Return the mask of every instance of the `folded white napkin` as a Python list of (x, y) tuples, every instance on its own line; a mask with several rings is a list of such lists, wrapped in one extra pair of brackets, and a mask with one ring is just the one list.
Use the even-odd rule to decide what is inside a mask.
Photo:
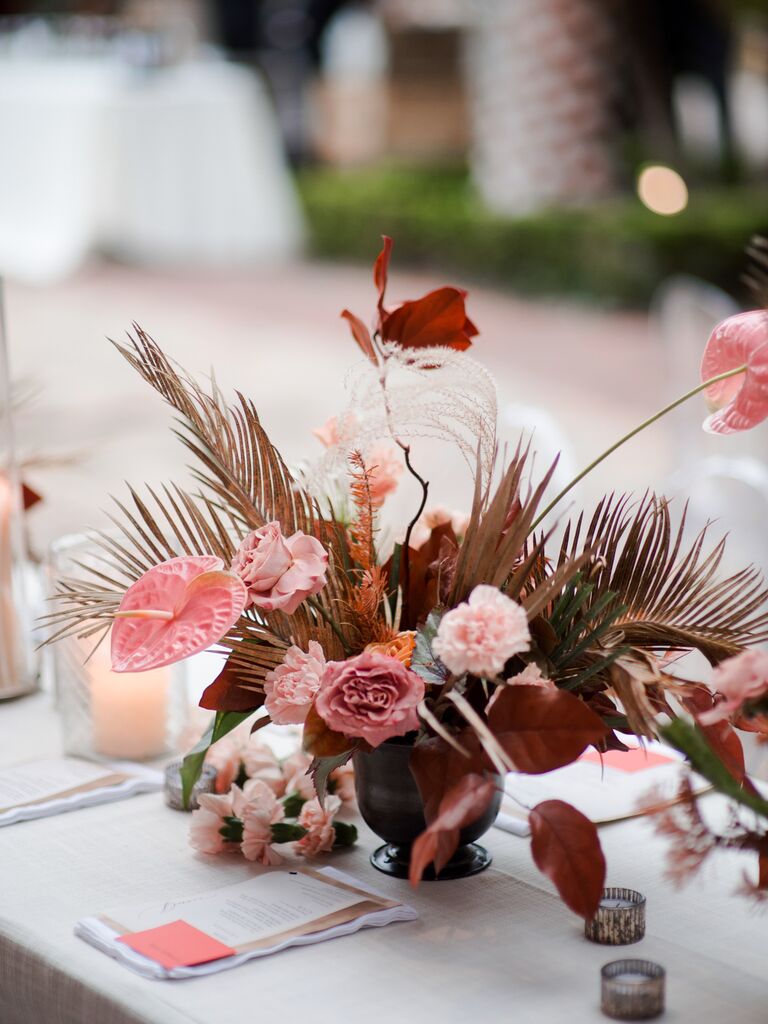
[[(269, 955), (290, 947), (311, 944), (354, 933), (364, 928), (385, 926), (392, 923), (417, 919), (419, 914), (411, 907), (403, 904), (390, 908), (372, 912), (345, 923), (317, 932), (276, 940), (274, 945), (238, 954), (199, 965), (167, 968), (137, 952), (118, 940), (119, 933), (98, 917), (86, 917), (77, 922), (74, 928), (75, 934), (133, 971), (143, 976), (158, 979), (182, 979), (214, 974), (240, 965), (248, 960)], [(354, 887), (376, 897), (388, 898), (381, 893), (338, 870), (330, 867), (318, 869), (318, 873)]]
[[(14, 766), (0, 771), (0, 794), (15, 794), (20, 801), (20, 806), (10, 806), (0, 813), (0, 827), (16, 823), (59, 814), (85, 807), (121, 800), (138, 794), (157, 791), (163, 789), (163, 773), (135, 763), (121, 762), (99, 765), (70, 758), (54, 758)], [(48, 780), (62, 779), (61, 786), (70, 789), (96, 782), (107, 775), (128, 776), (121, 781), (60, 796), (40, 797), (51, 786)], [(0, 806), (13, 801), (12, 796), (0, 797)], [(34, 798), (35, 802), (23, 803), (24, 798)]]

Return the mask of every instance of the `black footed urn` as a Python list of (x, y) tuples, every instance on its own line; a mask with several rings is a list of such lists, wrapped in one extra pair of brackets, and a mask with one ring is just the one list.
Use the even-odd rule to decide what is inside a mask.
[[(408, 740), (396, 739), (384, 742), (370, 753), (355, 753), (354, 760), (356, 793), (361, 816), (374, 833), (386, 842), (371, 855), (371, 862), (378, 870), (399, 878), (408, 878), (411, 845), (426, 827), (421, 798), (409, 766), (413, 744)], [(492, 858), (490, 853), (476, 842), (493, 824), (499, 812), (503, 786), (502, 777), (496, 777), (498, 791), (489, 805), (478, 819), (461, 830), (458, 850), (438, 876), (431, 865), (424, 874), (424, 880), (444, 880), (466, 877), (480, 872), (490, 865)]]

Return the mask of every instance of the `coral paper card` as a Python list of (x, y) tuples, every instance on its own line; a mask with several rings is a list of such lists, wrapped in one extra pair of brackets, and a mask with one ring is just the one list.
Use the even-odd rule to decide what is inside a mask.
[(235, 950), (181, 919), (143, 931), (130, 933), (120, 936), (118, 940), (143, 955), (167, 968), (196, 965), (235, 955)]
[(610, 750), (602, 753), (591, 750), (581, 756), (580, 760), (593, 762), (622, 771), (632, 773), (649, 769), (661, 765), (674, 764), (679, 763), (679, 758), (671, 757), (643, 747), (636, 747), (626, 751)]

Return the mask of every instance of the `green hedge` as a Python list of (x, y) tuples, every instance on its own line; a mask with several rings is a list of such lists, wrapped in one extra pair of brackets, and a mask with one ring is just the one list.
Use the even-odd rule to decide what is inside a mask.
[(740, 279), (745, 267), (744, 248), (755, 233), (768, 233), (768, 191), (744, 189), (693, 192), (688, 209), (673, 218), (654, 215), (632, 196), (587, 208), (553, 210), (514, 220), (486, 212), (462, 171), (393, 168), (359, 171), (306, 170), (298, 177), (309, 224), (311, 250), (317, 257), (372, 262), (382, 233), (394, 237), (396, 265), (427, 266), (433, 271), (452, 273), (460, 280), (493, 283), (521, 293), (580, 297), (620, 306), (645, 307), (657, 286), (672, 273), (690, 273), (746, 298)]

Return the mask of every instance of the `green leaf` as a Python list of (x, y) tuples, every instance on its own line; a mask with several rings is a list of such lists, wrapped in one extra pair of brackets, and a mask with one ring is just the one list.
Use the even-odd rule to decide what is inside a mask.
[(280, 822), (271, 825), (272, 840), (276, 843), (283, 843), (295, 841), (302, 839), (307, 833), (307, 829), (298, 825), (285, 822)]
[(219, 828), (219, 833), (227, 842), (238, 843), (242, 842), (243, 832), (243, 823), (240, 818), (233, 816), (227, 816), (223, 818), (224, 824)]
[(432, 652), (432, 642), (437, 633), (440, 622), (444, 613), (440, 610), (434, 610), (428, 617), (425, 623), (416, 633), (415, 646), (410, 667), (413, 672), (418, 675), (428, 684), (442, 686), (449, 674), (447, 670)]
[(182, 795), (184, 807), (189, 810), (191, 793), (194, 785), (201, 773), (206, 754), (210, 746), (216, 742), (249, 717), (254, 712), (225, 712), (219, 711), (192, 750), (184, 757), (181, 769), (182, 789)]
[(754, 792), (744, 787), (732, 774), (712, 749), (700, 729), (688, 722), (678, 719), (660, 729), (661, 734), (668, 742), (686, 756), (694, 770), (712, 784), (715, 789), (737, 802), (749, 808), (768, 820), (768, 802)]
[(323, 757), (315, 757), (310, 767), (309, 772), (313, 780), (318, 799), (322, 805), (328, 790), (328, 778), (333, 771), (347, 763), (352, 756), (354, 750), (349, 750), (335, 756)]
[(283, 801), (284, 813), (287, 818), (297, 818), (306, 801), (297, 791), (287, 796)]
[(354, 845), (358, 837), (358, 831), (355, 825), (348, 823), (338, 822), (334, 822), (333, 826), (336, 836), (334, 844), (335, 847), (350, 847)]

